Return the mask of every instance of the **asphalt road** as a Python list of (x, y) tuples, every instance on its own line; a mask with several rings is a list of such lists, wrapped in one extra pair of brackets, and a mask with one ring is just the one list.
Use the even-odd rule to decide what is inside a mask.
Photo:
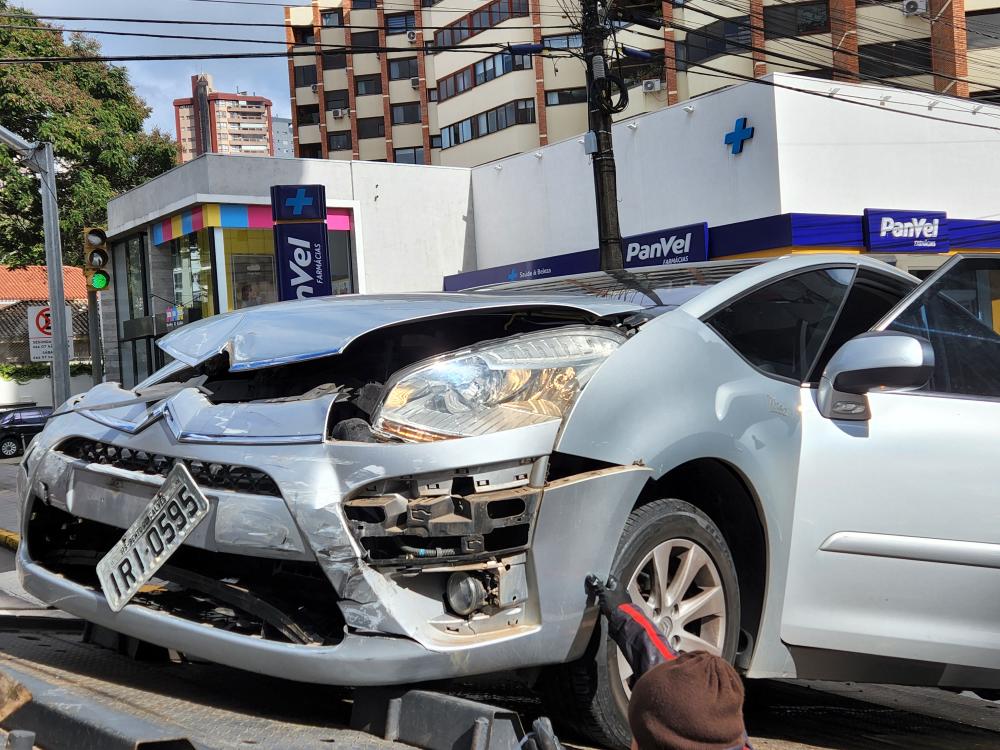
[[(50, 678), (55, 674), (94, 697), (113, 696), (117, 705), (135, 706), (164, 705), (164, 700), (188, 707), (179, 712), (191, 721), (177, 721), (195, 735), (210, 717), (223, 717), (244, 729), (232, 736), (254, 744), (290, 732), (303, 732), (321, 722), (335, 732), (321, 742), (336, 741), (349, 746), (380, 746), (380, 741), (360, 742), (360, 736), (342, 727), (343, 718), (331, 709), (350, 699), (343, 690), (286, 682), (205, 663), (163, 663), (155, 666), (82, 642), (78, 632), (39, 632), (35, 635), (0, 627), (0, 664)], [(938, 750), (992, 750), (1000, 746), (1000, 705), (932, 689), (834, 683), (799, 683), (775, 681), (748, 681), (745, 717), (756, 750)], [(463, 690), (465, 696), (517, 709), (527, 724), (543, 710), (540, 701), (526, 688), (497, 688), (473, 693)], [(0, 460), (0, 529), (18, 530), (16, 494), (17, 459)], [(0, 585), (16, 595), (13, 600), (0, 591), (0, 608), (18, 605), (16, 583), (12, 552), (0, 546)], [(562, 737), (578, 748), (584, 744), (568, 730)], [(38, 604), (19, 603), (35, 610)]]

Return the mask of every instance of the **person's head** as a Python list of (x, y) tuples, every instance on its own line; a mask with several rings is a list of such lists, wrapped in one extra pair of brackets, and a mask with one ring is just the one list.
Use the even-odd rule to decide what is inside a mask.
[(704, 652), (682, 653), (678, 658), (659, 665), (642, 676), (633, 687), (628, 712), (629, 722), (634, 739), (633, 746), (641, 750), (742, 750), (746, 742), (742, 711), (744, 693), (739, 674), (723, 659)]

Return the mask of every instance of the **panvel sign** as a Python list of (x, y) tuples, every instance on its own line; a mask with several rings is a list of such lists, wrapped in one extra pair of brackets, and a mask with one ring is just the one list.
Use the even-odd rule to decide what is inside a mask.
[(293, 300), (332, 294), (326, 218), (326, 201), (324, 185), (276, 185), (271, 188), (272, 210), (274, 221), (274, 237), (278, 275), (278, 295), (280, 300)]
[(327, 237), (327, 227), (325, 222), (275, 223), (274, 234), (277, 262), (280, 300), (295, 300), (332, 294)]
[(631, 236), (623, 239), (622, 246), (623, 260), (625, 268), (664, 265), (704, 261), (708, 259), (708, 223), (701, 223), (679, 227), (664, 231)]
[(949, 252), (950, 246), (947, 216), (945, 212), (910, 211), (881, 209), (865, 209), (863, 223), (865, 245), (868, 250), (876, 252), (927, 252), (932, 253)]

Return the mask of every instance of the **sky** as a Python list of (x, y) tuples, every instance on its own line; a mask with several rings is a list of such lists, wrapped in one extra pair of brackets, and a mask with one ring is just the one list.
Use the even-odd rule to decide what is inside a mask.
[[(282, 58), (260, 59), (167, 61), (150, 61), (119, 63), (128, 69), (133, 87), (153, 111), (145, 124), (147, 130), (157, 127), (176, 137), (172, 100), (191, 96), (190, 76), (203, 72), (212, 74), (216, 90), (227, 92), (245, 91), (269, 98), (273, 102), (272, 115), (289, 117), (289, 96), (287, 62)], [(279, 27), (188, 26), (80, 21), (53, 21), (67, 29), (102, 31), (109, 30), (181, 35), (234, 37), (283, 43), (244, 43), (91, 35), (100, 41), (105, 55), (142, 55), (229, 52), (284, 51), (284, 29)], [(196, 0), (21, 0), (14, 0), (13, 5), (24, 7), (39, 15), (63, 15), (88, 17), (257, 22), (282, 24), (284, 20), (283, 3), (272, 6), (229, 4)], [(309, 5), (307, 0), (290, 0), (289, 4)], [(261, 0), (276, 3), (280, 0)]]

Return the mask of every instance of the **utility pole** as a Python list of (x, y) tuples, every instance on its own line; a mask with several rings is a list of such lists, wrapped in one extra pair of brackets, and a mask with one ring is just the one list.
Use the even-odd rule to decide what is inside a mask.
[(39, 175), (43, 222), (53, 347), (53, 359), (50, 370), (53, 390), (53, 406), (58, 407), (70, 397), (69, 357), (61, 243), (56, 188), (54, 156), (51, 142), (37, 143), (27, 141), (0, 125), (0, 141), (23, 157), (24, 164)]
[(615, 161), (613, 152), (611, 112), (603, 105), (610, 101), (610, 96), (598, 96), (598, 90), (608, 84), (607, 58), (604, 47), (606, 28), (598, 6), (598, 0), (582, 0), (582, 49), (586, 67), (590, 135), (592, 146), (601, 270), (618, 270), (623, 268), (623, 262), (618, 212), (618, 202)]

